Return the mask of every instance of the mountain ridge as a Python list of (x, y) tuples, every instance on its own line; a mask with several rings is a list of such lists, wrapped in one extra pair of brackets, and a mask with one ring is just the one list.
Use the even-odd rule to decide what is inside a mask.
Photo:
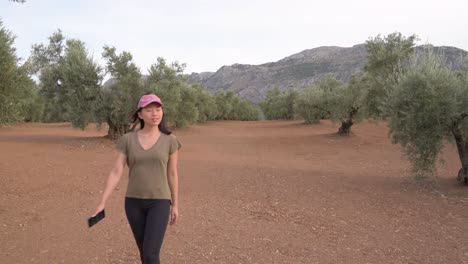
[[(225, 65), (221, 67), (215, 72), (210, 72), (194, 73), (187, 75), (188, 82), (193, 84), (198, 83), (213, 92), (225, 90), (232, 90), (242, 98), (257, 103), (263, 100), (269, 90), (278, 87), (284, 91), (292, 89), (301, 89), (309, 86), (331, 74), (337, 79), (345, 82), (349, 80), (352, 75), (362, 70), (367, 61), (367, 52), (365, 44), (358, 44), (351, 47), (327, 46), (323, 46), (304, 50), (286, 57), (275, 62), (269, 62), (256, 65), (235, 63), (229, 66)], [(430, 47), (437, 53), (442, 53), (445, 57), (449, 65), (454, 69), (460, 69), (463, 64), (464, 59), (468, 57), (468, 52), (459, 48), (448, 46), (433, 46), (429, 44), (415, 47), (415, 52), (423, 52)]]

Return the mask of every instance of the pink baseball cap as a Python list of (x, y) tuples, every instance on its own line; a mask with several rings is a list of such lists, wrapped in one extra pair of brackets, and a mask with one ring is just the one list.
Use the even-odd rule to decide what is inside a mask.
[(163, 103), (162, 103), (160, 98), (154, 94), (146, 94), (148, 95), (143, 95), (140, 99), (138, 103), (138, 108), (142, 108), (147, 106), (152, 103), (157, 103), (163, 106)]

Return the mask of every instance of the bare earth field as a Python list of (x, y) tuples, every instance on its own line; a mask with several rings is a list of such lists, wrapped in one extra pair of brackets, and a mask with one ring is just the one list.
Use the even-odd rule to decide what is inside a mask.
[[(348, 138), (335, 136), (338, 127), (328, 122), (307, 126), (295, 121), (271, 122), (210, 122), (174, 132), (182, 143), (179, 165), (180, 185), (180, 223), (168, 228), (162, 254), (162, 263), (225, 263), (260, 264), (283, 263), (287, 264), (338, 263), (440, 263), (457, 264), (468, 263), (468, 187), (456, 183), (455, 176), (460, 166), (455, 147), (448, 145), (443, 154), (445, 162), (439, 166), (438, 177), (428, 184), (416, 183), (408, 177), (408, 163), (401, 153), (399, 146), (390, 144), (386, 124), (363, 123), (353, 127), (355, 134)], [(91, 229), (87, 227), (86, 219), (96, 206), (115, 156), (113, 142), (103, 138), (106, 130), (98, 131), (93, 126), (84, 131), (72, 129), (69, 124), (21, 124), (0, 129), (0, 264), (23, 263), (138, 263), (137, 249), (125, 216), (123, 205), (127, 181), (127, 171), (107, 205), (105, 220)]]

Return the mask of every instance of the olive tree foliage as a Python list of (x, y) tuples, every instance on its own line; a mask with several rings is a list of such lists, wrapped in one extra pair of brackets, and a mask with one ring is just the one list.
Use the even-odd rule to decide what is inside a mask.
[(43, 121), (48, 122), (58, 122), (67, 121), (71, 122), (74, 127), (84, 129), (88, 123), (94, 121), (94, 112), (99, 96), (102, 78), (101, 69), (98, 65), (88, 53), (84, 42), (76, 39), (70, 39), (66, 40), (61, 31), (59, 30), (49, 37), (49, 44), (46, 46), (42, 44), (33, 45), (32, 54), (28, 61), (29, 66), (39, 77), (39, 88), (45, 104)]
[(315, 87), (309, 87), (299, 92), (299, 96), (295, 103), (295, 111), (297, 115), (303, 118), (306, 124), (315, 124), (319, 123), (322, 118), (330, 114), (326, 111), (321, 111), (314, 106), (319, 105), (324, 92), (323, 90), (315, 89)]
[(459, 180), (467, 181), (468, 163), (468, 75), (466, 70), (458, 75), (449, 69), (441, 58), (431, 52), (427, 52), (413, 59), (392, 93), (389, 104), (390, 108), (390, 122), (391, 136), (394, 143), (399, 143), (412, 164), (412, 170), (415, 176), (420, 178), (430, 175), (435, 172), (435, 166), (444, 144), (444, 139), (455, 140), (461, 163), (461, 168), (458, 175)]
[(235, 95), (233, 91), (220, 91), (222, 92), (218, 92), (215, 96), (215, 100), (217, 108), (218, 114), (216, 118), (218, 120), (228, 120), (232, 114), (230, 114), (234, 111), (234, 107), (232, 103), (234, 99)]
[(107, 123), (109, 128), (107, 136), (112, 139), (116, 139), (125, 133), (129, 131), (131, 115), (137, 108), (137, 104), (139, 99), (144, 92), (141, 80), (141, 74), (139, 69), (133, 61), (131, 53), (124, 51), (117, 55), (116, 47), (104, 46), (103, 57), (106, 61), (106, 72), (115, 80), (115, 84), (108, 87), (102, 87), (96, 111), (96, 120), (100, 123)]
[(291, 120), (295, 118), (294, 104), (298, 97), (298, 91), (292, 90), (285, 92), (281, 91), (278, 87), (273, 88), (275, 89), (269, 90), (264, 101), (260, 103), (261, 110), (262, 110), (264, 115), (267, 120), (280, 120), (282, 119), (287, 120)]
[(196, 96), (196, 100), (195, 105), (198, 110), (198, 122), (203, 122), (216, 119), (218, 115), (218, 110), (215, 97), (206, 90), (201, 86), (196, 84), (191, 86)]
[(151, 92), (157, 94), (161, 99), (164, 104), (164, 116), (167, 123), (171, 125), (175, 125), (175, 120), (177, 119), (178, 111), (177, 113), (178, 107), (177, 106), (182, 100), (181, 86), (183, 85), (183, 81), (177, 76), (183, 72), (185, 65), (173, 64), (169, 66), (164, 58), (158, 57), (157, 62), (152, 64), (148, 70), (149, 74), (145, 82), (145, 86), (149, 93)]
[(183, 72), (186, 66), (187, 65), (176, 62), (168, 64), (164, 58), (159, 57), (156, 62), (150, 66), (149, 73), (145, 86), (149, 89), (148, 91), (156, 94), (160, 97), (164, 104), (164, 113), (166, 122), (171, 126), (175, 128), (187, 126), (198, 121), (199, 113), (196, 105), (197, 97), (195, 92), (190, 85), (187, 84), (183, 77)]
[(247, 121), (255, 121), (259, 120), (260, 112), (261, 112), (260, 108), (249, 101), (245, 100), (240, 100), (239, 99), (238, 104), (235, 105), (236, 113), (237, 115), (234, 116), (234, 120)]
[(259, 115), (260, 113), (258, 108), (256, 107), (250, 102), (242, 99), (236, 95), (234, 95), (230, 101), (226, 102), (231, 105), (231, 110), (225, 119), (229, 120), (250, 121), (254, 121), (259, 119)]
[(217, 108), (217, 115), (215, 119), (220, 120), (230, 120), (253, 121), (259, 119), (259, 109), (255, 107), (252, 103), (241, 99), (232, 91), (231, 90), (219, 92), (215, 95), (215, 100)]
[(174, 123), (176, 127), (185, 127), (191, 124), (198, 122), (199, 118), (199, 112), (196, 103), (197, 99), (197, 95), (194, 90), (191, 86), (185, 83), (181, 88), (181, 101), (178, 105), (177, 111), (177, 115), (176, 119)]
[(10, 31), (3, 27), (2, 21), (0, 19), (0, 124), (24, 121), (38, 121), (38, 117), (35, 113), (41, 112), (41, 106), (37, 90), (33, 81), (29, 75), (29, 70), (26, 64), (19, 65), (20, 61), (16, 54), (16, 50), (13, 46), (15, 37)]
[(44, 113), (42, 119), (43, 122), (61, 122), (66, 121), (65, 116), (65, 108), (63, 103), (64, 95), (61, 86), (63, 82), (61, 70), (61, 66), (65, 50), (65, 38), (60, 30), (58, 30), (49, 37), (49, 42), (47, 46), (43, 44), (37, 44), (33, 45), (31, 55), (28, 61), (29, 66), (32, 72), (38, 75), (40, 93), (44, 101)]
[(67, 40), (63, 62), (61, 69), (62, 80), (60, 87), (63, 91), (63, 101), (65, 113), (65, 119), (70, 122), (76, 128), (84, 129), (87, 125), (95, 120), (95, 112), (99, 105), (100, 87), (102, 80), (102, 69), (89, 55), (85, 47), (85, 43), (79, 40), (72, 39)]
[(304, 89), (300, 92), (295, 105), (295, 111), (304, 119), (306, 123), (319, 123), (321, 119), (330, 119), (334, 120), (338, 118), (337, 104), (339, 103), (340, 95), (343, 91), (345, 85), (340, 81), (336, 80), (333, 76), (329, 75), (326, 79), (322, 80), (313, 86)]
[(409, 59), (414, 52), (415, 41), (417, 41), (417, 35), (412, 35), (407, 37), (398, 32), (389, 34), (385, 37), (378, 35), (366, 41), (366, 46), (368, 53), (368, 61), (364, 69), (368, 76), (368, 81), (371, 81), (371, 88), (367, 92), (365, 100), (366, 104), (365, 106), (369, 115), (378, 118), (383, 118), (387, 116), (389, 110), (388, 103), (388, 99), (391, 92), (398, 83), (400, 78), (404, 72)]

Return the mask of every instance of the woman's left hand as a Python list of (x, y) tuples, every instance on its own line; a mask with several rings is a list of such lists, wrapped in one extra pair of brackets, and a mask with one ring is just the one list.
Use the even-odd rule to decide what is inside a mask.
[(172, 206), (171, 208), (170, 221), (170, 225), (175, 225), (177, 223), (179, 215), (178, 208), (177, 206)]

